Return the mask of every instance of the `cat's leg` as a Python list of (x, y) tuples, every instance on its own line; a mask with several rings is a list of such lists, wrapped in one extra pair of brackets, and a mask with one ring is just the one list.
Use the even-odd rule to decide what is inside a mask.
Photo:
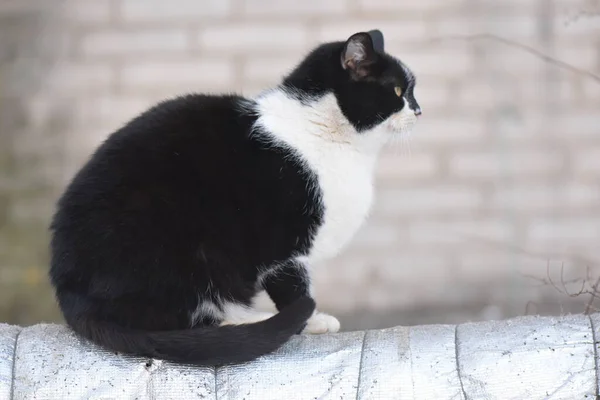
[[(309, 275), (306, 266), (301, 262), (294, 260), (290, 260), (284, 264), (270, 270), (262, 277), (262, 285), (279, 310), (285, 307), (301, 296), (311, 296), (311, 287)], [(318, 334), (336, 332), (340, 330), (340, 322), (334, 317), (316, 310), (309, 319), (302, 333)]]

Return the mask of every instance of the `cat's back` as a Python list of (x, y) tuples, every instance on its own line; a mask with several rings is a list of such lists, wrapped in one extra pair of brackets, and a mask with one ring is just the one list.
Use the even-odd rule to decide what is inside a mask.
[(152, 181), (158, 183), (163, 178), (175, 183), (179, 176), (182, 180), (181, 169), (187, 169), (191, 174), (184, 178), (189, 179), (193, 174), (221, 163), (222, 159), (237, 149), (250, 146), (249, 139), (255, 118), (246, 110), (251, 107), (252, 101), (236, 95), (220, 95), (188, 94), (160, 102), (132, 119), (107, 137), (77, 174), (67, 189), (65, 196), (79, 188), (82, 192), (92, 194), (96, 191), (89, 186), (99, 189), (107, 185), (142, 184)]
[(182, 141), (210, 143), (215, 146), (215, 140), (241, 140), (247, 138), (255, 119), (247, 110), (252, 108), (253, 101), (243, 97), (234, 95), (218, 95), (191, 94), (163, 101), (137, 116), (108, 138), (104, 147), (111, 144), (119, 145), (123, 141), (132, 141), (139, 140), (138, 146), (154, 149), (162, 143), (178, 143)]
[(107, 243), (114, 239), (117, 246), (127, 233), (134, 242), (136, 236), (143, 236), (157, 229), (158, 225), (178, 225), (182, 227), (190, 218), (190, 211), (199, 206), (198, 201), (201, 191), (209, 188), (218, 168), (237, 169), (235, 163), (224, 164), (222, 160), (234, 149), (248, 146), (248, 137), (253, 121), (243, 110), (243, 103), (249, 101), (239, 96), (217, 96), (192, 94), (163, 101), (140, 114), (108, 136), (73, 178), (59, 200), (51, 226), (55, 246), (73, 247), (84, 240), (97, 240), (99, 231), (104, 233), (101, 243)]

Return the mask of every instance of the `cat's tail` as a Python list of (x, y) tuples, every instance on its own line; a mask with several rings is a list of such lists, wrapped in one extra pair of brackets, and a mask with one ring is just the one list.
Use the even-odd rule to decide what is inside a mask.
[(109, 323), (83, 318), (75, 318), (66, 321), (76, 333), (107, 349), (132, 355), (155, 358), (176, 362), (204, 366), (226, 365), (248, 362), (276, 350), (304, 328), (315, 308), (315, 301), (309, 297), (302, 297), (267, 320), (250, 324), (207, 327), (183, 330), (148, 332), (125, 329)]

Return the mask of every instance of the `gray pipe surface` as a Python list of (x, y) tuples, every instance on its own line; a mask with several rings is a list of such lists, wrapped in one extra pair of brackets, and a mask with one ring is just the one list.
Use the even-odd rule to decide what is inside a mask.
[(195, 368), (154, 360), (124, 357), (103, 350), (75, 336), (64, 325), (42, 324), (24, 328), (0, 323), (0, 399), (20, 400), (31, 399), (217, 399), (221, 400), (364, 399), (595, 399), (598, 394), (598, 345), (600, 314), (557, 317), (522, 317), (506, 321), (405, 327), (317, 336), (298, 335), (277, 352), (249, 364), (222, 368)]

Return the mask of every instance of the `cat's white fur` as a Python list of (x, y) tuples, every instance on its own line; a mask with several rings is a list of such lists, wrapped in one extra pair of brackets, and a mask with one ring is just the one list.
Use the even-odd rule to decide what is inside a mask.
[[(256, 100), (257, 107), (254, 111), (258, 116), (256, 124), (257, 138), (274, 145), (293, 149), (298, 157), (317, 177), (324, 208), (324, 221), (315, 233), (313, 244), (309, 253), (297, 255), (297, 260), (309, 270), (315, 263), (335, 257), (351, 240), (367, 217), (373, 202), (375, 169), (378, 156), (381, 150), (394, 134), (407, 134), (418, 119), (406, 100), (403, 109), (369, 130), (358, 133), (343, 114), (333, 93), (327, 94), (317, 100), (311, 99), (299, 100), (299, 94), (278, 88), (262, 93)], [(273, 315), (241, 306), (225, 305), (223, 309), (224, 324), (235, 324), (260, 321)], [(341, 326), (335, 317), (316, 311), (308, 322), (304, 332), (311, 333), (337, 332)]]

